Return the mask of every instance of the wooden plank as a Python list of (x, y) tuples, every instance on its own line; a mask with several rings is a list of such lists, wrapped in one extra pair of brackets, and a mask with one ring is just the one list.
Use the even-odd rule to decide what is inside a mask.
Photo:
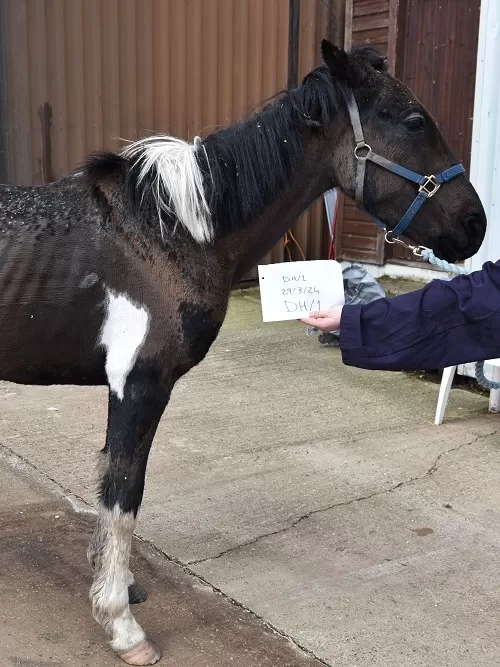
[[(343, 196), (339, 204), (340, 211), (337, 232), (337, 254), (339, 258), (368, 261), (374, 263), (380, 264), (384, 262), (383, 241), (374, 222), (364, 213), (358, 210), (352, 202)], [(367, 43), (376, 45), (385, 53), (388, 47), (390, 13), (389, 0), (349, 0), (346, 6), (345, 39), (346, 47)]]
[(369, 31), (381, 29), (387, 31), (389, 26), (389, 18), (388, 14), (384, 12), (379, 14), (365, 17), (361, 19), (354, 19), (353, 32)]
[(396, 68), (396, 61), (399, 33), (399, 28), (402, 22), (398, 10), (403, 9), (400, 0), (389, 0), (388, 21), (388, 32), (387, 55), (389, 70), (394, 76)]
[(337, 255), (337, 259), (342, 260), (356, 262), (364, 262), (372, 264), (379, 264), (379, 262), (373, 262), (373, 255), (374, 251), (369, 250), (355, 249), (342, 249), (341, 253)]
[(352, 40), (353, 26), (353, 22), (354, 0), (346, 0), (345, 21), (344, 43), (344, 47), (346, 50), (350, 50), (353, 44)]
[(387, 0), (356, 0), (353, 9), (353, 14), (355, 17), (359, 16), (376, 14), (378, 12), (386, 11), (387, 7)]
[(352, 38), (353, 45), (366, 44), (364, 43), (380, 45), (382, 51), (386, 54), (388, 40), (387, 35), (387, 29), (380, 29), (378, 30), (374, 30), (358, 31), (353, 33), (353, 40)]

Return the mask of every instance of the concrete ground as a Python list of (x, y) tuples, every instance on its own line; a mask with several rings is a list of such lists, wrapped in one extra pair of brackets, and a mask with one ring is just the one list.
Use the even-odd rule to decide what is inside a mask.
[[(255, 291), (235, 293), (225, 326), (207, 360), (179, 383), (158, 432), (151, 456), (134, 566), (140, 581), (150, 590), (150, 600), (136, 609), (138, 617), (164, 652), (163, 664), (187, 667), (341, 665), (345, 667), (498, 666), (500, 659), (500, 513), (498, 416), (488, 414), (486, 397), (453, 389), (444, 426), (432, 426), (438, 386), (402, 374), (374, 373), (343, 367), (337, 349), (323, 348), (296, 323), (262, 324)], [(89, 578), (84, 551), (94, 517), (78, 511), (93, 506), (96, 451), (103, 445), (106, 413), (106, 391), (95, 388), (13, 386), (0, 384), (0, 539), (0, 667), (75, 666), (116, 664), (90, 614), (87, 598)]]

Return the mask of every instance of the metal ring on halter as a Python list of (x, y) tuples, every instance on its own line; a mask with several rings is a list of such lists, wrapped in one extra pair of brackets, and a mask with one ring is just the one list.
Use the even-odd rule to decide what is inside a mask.
[(397, 238), (392, 237), (391, 231), (387, 230), (383, 230), (385, 231), (385, 242), (389, 244), (394, 244), (398, 243), (404, 245), (404, 243)]
[[(368, 144), (364, 143), (355, 147), (354, 152), (354, 154), (355, 158), (359, 160), (364, 159), (368, 156), (368, 154), (372, 152), (371, 148)], [(358, 151), (362, 149), (366, 149), (367, 152), (366, 155), (360, 155), (359, 156)]]

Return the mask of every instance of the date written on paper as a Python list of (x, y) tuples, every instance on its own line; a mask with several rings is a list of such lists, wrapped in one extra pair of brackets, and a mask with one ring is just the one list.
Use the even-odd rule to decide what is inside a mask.
[[(319, 290), (316, 286), (304, 285), (299, 285), (294, 287), (286, 287), (282, 288), (281, 292), (284, 297), (291, 297), (312, 296), (312, 298), (295, 301), (283, 300), (287, 311), (291, 313), (298, 312), (307, 314), (313, 310), (321, 310), (320, 299), (315, 299), (313, 295), (319, 295)], [(282, 276), (283, 283), (296, 282), (306, 283), (306, 277), (302, 274), (290, 276)]]
[(265, 322), (297, 319), (306, 315), (313, 311), (344, 304), (344, 293), (341, 267), (337, 262), (330, 260), (318, 260), (307, 262), (296, 262), (259, 266), (259, 278), (263, 318)]

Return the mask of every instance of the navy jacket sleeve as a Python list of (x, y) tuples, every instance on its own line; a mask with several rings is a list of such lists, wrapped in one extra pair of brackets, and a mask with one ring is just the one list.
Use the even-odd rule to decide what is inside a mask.
[(423, 289), (391, 299), (384, 298), (365, 305), (345, 306), (342, 313), (340, 333), (340, 343), (344, 364), (370, 369), (387, 370), (431, 370), (468, 362), (500, 357), (500, 263), (486, 263), (482, 270), (465, 276), (460, 276), (449, 281), (435, 280)]

